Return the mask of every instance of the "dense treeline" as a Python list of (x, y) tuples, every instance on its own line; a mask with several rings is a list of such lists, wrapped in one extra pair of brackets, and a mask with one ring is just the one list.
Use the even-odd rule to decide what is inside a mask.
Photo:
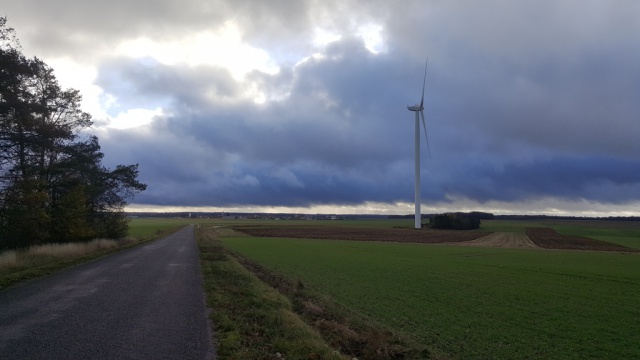
[(431, 228), (438, 229), (469, 230), (472, 229), (478, 229), (481, 224), (481, 218), (483, 213), (449, 213), (445, 214), (437, 214), (430, 218), (430, 224)]
[(86, 241), (96, 237), (117, 238), (126, 235), (127, 220), (123, 209), (129, 199), (136, 193), (145, 189), (146, 185), (137, 181), (137, 165), (119, 165), (113, 171), (101, 165), (102, 156), (97, 137), (86, 134), (87, 128), (92, 124), (90, 115), (80, 110), (81, 94), (75, 89), (61, 89), (50, 67), (38, 58), (28, 58), (24, 56), (14, 30), (6, 25), (6, 17), (0, 17), (0, 249), (25, 247), (41, 243)]

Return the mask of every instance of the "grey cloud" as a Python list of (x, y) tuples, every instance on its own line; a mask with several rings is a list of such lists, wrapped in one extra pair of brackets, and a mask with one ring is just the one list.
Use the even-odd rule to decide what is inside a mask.
[[(154, 182), (163, 186), (156, 191), (153, 187), (137, 200), (152, 203), (194, 205), (271, 205), (306, 206), (319, 203), (344, 204), (372, 201), (391, 202), (412, 200), (413, 117), (403, 106), (420, 95), (421, 66), (403, 67), (402, 61), (383, 55), (373, 55), (365, 51), (361, 42), (346, 39), (328, 48), (326, 58), (307, 62), (281, 74), (261, 77), (262, 84), (268, 88), (290, 88), (293, 94), (287, 99), (266, 104), (212, 102), (206, 107), (195, 107), (189, 96), (175, 95), (190, 104), (178, 107), (191, 110), (164, 119), (153, 130), (172, 134), (176, 139), (187, 139), (188, 146), (182, 145), (184, 152), (196, 147), (202, 149), (201, 154), (175, 156), (174, 162), (162, 152), (148, 152)], [(429, 86), (427, 106), (433, 158), (422, 162), (426, 201), (446, 201), (448, 196), (463, 196), (480, 201), (499, 200), (512, 201), (549, 196), (617, 203), (638, 198), (637, 161), (608, 157), (592, 158), (588, 152), (577, 157), (561, 153), (550, 157), (547, 149), (532, 139), (531, 130), (538, 129), (542, 138), (568, 138), (558, 128), (567, 124), (526, 123), (518, 116), (547, 116), (552, 109), (542, 109), (533, 114), (527, 113), (526, 98), (519, 105), (515, 95), (508, 105), (503, 100), (510, 96), (508, 88), (482, 92), (484, 85), (471, 81), (464, 84), (467, 92), (445, 86), (448, 74), (438, 74), (437, 65), (432, 65)], [(179, 181), (171, 173), (192, 167), (209, 168), (210, 172), (197, 177), (192, 174)], [(165, 197), (166, 188), (183, 188), (181, 184), (190, 188), (188, 195), (181, 190)], [(457, 103), (482, 105), (486, 107), (459, 110)], [(581, 151), (580, 147), (565, 146), (570, 153)], [(204, 90), (196, 85), (193, 97)], [(162, 165), (152, 160), (162, 156)], [(552, 103), (548, 98), (540, 103)]]
[[(379, 16), (383, 12), (385, 2), (353, 1), (280, 0), (267, 2), (248, 0), (185, 0), (181, 1), (165, 0), (115, 0), (107, 2), (64, 0), (54, 2), (42, 0), (23, 0), (10, 3), (4, 8), (14, 26), (21, 29), (19, 35), (27, 47), (41, 56), (62, 57), (73, 51), (77, 59), (91, 58), (96, 50), (108, 53), (122, 40), (146, 37), (156, 40), (179, 39), (192, 32), (217, 29), (230, 19), (241, 27), (246, 39), (259, 46), (280, 50), (281, 58), (285, 57), (285, 53), (295, 54), (297, 58), (311, 49), (307, 43), (313, 34), (316, 26), (348, 30), (359, 20)], [(30, 23), (38, 23), (37, 28), (21, 25)]]
[(546, 197), (575, 200), (582, 199), (604, 203), (626, 203), (637, 200), (640, 195), (640, 160), (629, 160), (600, 156), (565, 156), (547, 158), (541, 157), (529, 161), (509, 162), (496, 166), (479, 161), (456, 170), (457, 175), (441, 189), (456, 195), (462, 195), (481, 201), (499, 200), (504, 201), (535, 199)]
[[(227, 14), (219, 10), (226, 8), (216, 6), (218, 2), (194, 0), (175, 1), (165, 0), (117, 0), (105, 2), (65, 0), (57, 1), (26, 0), (11, 3), (5, 10), (10, 20), (19, 31), (19, 37), (41, 56), (64, 56), (71, 52), (79, 59), (90, 57), (97, 49), (108, 52), (123, 39), (134, 39), (143, 35), (158, 39), (177, 38), (193, 30), (216, 28), (225, 21)], [(38, 28), (21, 27), (23, 23), (38, 23)]]
[[(196, 86), (186, 92), (175, 92), (172, 101), (174, 114), (152, 124), (149, 129), (155, 134), (141, 143), (124, 140), (128, 132), (112, 132), (106, 140), (105, 148), (124, 142), (133, 150), (131, 160), (140, 159), (143, 178), (147, 176), (160, 186), (155, 191), (153, 186), (137, 200), (150, 202), (169, 201), (172, 195), (159, 200), (170, 182), (174, 187), (188, 186), (194, 193), (191, 200), (178, 192), (190, 205), (207, 198), (214, 203), (305, 205), (324, 202), (337, 203), (363, 202), (368, 200), (395, 201), (404, 199), (411, 192), (397, 190), (411, 187), (404, 175), (411, 167), (404, 157), (398, 158), (399, 151), (411, 156), (411, 145), (396, 142), (396, 134), (403, 133), (411, 140), (412, 125), (402, 104), (390, 112), (385, 104), (372, 105), (370, 99), (385, 91), (384, 78), (373, 80), (369, 73), (390, 74), (376, 71), (376, 62), (360, 42), (346, 41), (332, 55), (341, 54), (340, 60), (312, 61), (297, 67), (294, 74), (274, 75), (268, 87), (282, 87), (281, 81), (292, 81), (292, 96), (282, 101), (260, 105), (244, 102), (211, 101), (206, 107), (197, 107), (199, 94), (208, 89)], [(127, 98), (139, 93), (156, 94), (152, 91), (144, 91), (149, 85), (146, 70), (143, 76), (114, 76), (129, 81), (126, 86), (110, 88), (118, 98)], [(185, 167), (209, 167), (206, 179), (200, 179)], [(156, 67), (153, 79), (172, 79), (161, 72), (173, 72), (172, 68)], [(189, 174), (188, 180), (175, 176), (177, 172)], [(153, 88), (164, 88), (170, 84), (153, 83)], [(196, 156), (190, 154), (193, 148), (204, 149)], [(206, 69), (199, 69), (200, 76), (207, 78)], [(144, 175), (144, 163), (150, 166), (148, 175)], [(397, 182), (406, 182), (408, 186), (396, 187)], [(398, 127), (398, 111), (403, 115)], [(173, 156), (168, 155), (166, 149), (171, 149)]]
[(192, 106), (206, 106), (209, 97), (215, 97), (219, 99), (232, 98), (238, 95), (239, 90), (238, 85), (227, 70), (222, 68), (209, 66), (182, 67), (165, 65), (154, 61), (145, 59), (141, 60), (126, 58), (115, 58), (104, 61), (99, 67), (99, 74), (95, 83), (101, 87), (106, 93), (118, 95), (118, 104), (125, 109), (139, 107), (155, 108), (159, 104), (170, 102), (188, 103), (193, 102)]
[[(635, 2), (527, 1), (523, 2), (415, 1), (392, 6), (384, 2), (351, 1), (203, 2), (192, 0), (174, 8), (169, 2), (106, 5), (59, 13), (59, 26), (43, 15), (33, 14), (34, 30), (27, 30), (27, 38), (66, 52), (87, 48), (91, 40), (109, 45), (144, 34), (152, 37), (181, 36), (191, 31), (217, 27), (229, 18), (241, 25), (247, 42), (265, 49), (281, 68), (275, 76), (255, 71), (247, 76), (270, 100), (261, 105), (238, 97), (245, 86), (232, 78), (226, 70), (213, 67), (168, 66), (149, 61), (120, 58), (100, 59), (97, 85), (118, 99), (119, 109), (164, 106), (164, 115), (142, 130), (110, 130), (99, 136), (110, 163), (140, 163), (141, 178), (150, 187), (135, 200), (142, 203), (169, 205), (268, 205), (355, 204), (367, 201), (413, 201), (413, 115), (405, 107), (419, 101), (424, 58), (429, 55), (425, 105), (432, 157), (423, 149), (423, 191), (426, 201), (444, 201), (455, 196), (480, 201), (521, 201), (554, 198), (621, 204), (640, 200), (640, 121), (640, 71), (640, 22), (640, 5)], [(372, 55), (356, 33), (358, 25), (371, 21), (382, 25), (387, 52)], [(321, 50), (308, 43), (316, 26), (339, 30), (344, 37)], [(26, 0), (12, 9), (32, 9), (38, 2)], [(315, 51), (324, 56), (297, 63)], [(69, 1), (56, 5), (68, 10), (76, 3)], [(24, 31), (15, 22), (20, 37)]]

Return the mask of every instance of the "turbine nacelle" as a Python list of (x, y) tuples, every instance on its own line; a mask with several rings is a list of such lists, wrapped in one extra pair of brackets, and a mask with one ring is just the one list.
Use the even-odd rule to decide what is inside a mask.
[(424, 107), (420, 105), (415, 105), (413, 106), (407, 106), (407, 108), (408, 110), (416, 112), (421, 111), (425, 108)]

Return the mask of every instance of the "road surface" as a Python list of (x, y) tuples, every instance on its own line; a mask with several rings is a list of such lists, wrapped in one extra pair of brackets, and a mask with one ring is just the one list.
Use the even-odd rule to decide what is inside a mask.
[(206, 317), (206, 309), (193, 227), (190, 226), (162, 239), (89, 262), (0, 292), (0, 359), (213, 359), (214, 353), (210, 341), (210, 329)]

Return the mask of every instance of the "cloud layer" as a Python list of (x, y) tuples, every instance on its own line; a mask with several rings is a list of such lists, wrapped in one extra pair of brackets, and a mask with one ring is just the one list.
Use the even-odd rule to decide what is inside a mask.
[[(69, 0), (51, 5), (47, 1), (26, 0), (5, 10), (26, 51), (53, 61), (63, 59), (95, 69), (91, 85), (101, 90), (95, 101), (101, 104), (95, 127), (109, 164), (140, 163), (140, 179), (149, 184), (148, 190), (136, 198), (135, 203), (168, 206), (272, 206), (299, 207), (411, 202), (413, 198), (413, 115), (405, 107), (420, 101), (424, 58), (429, 57), (425, 103), (431, 157), (422, 141), (422, 185), (426, 203), (454, 203), (462, 198), (481, 205), (493, 202), (538, 203), (543, 199), (580, 203), (587, 207), (626, 206), (640, 202), (640, 91), (639, 4), (630, 0), (611, 3), (569, 1), (477, 2), (405, 2), (401, 5), (366, 1), (280, 1), (265, 3), (192, 0), (179, 3), (165, 1), (92, 4)], [(152, 115), (144, 126), (121, 129), (104, 126), (126, 112), (142, 108)], [(219, 34), (235, 34), (234, 42), (224, 42)], [(139, 46), (135, 54), (125, 46), (127, 42)]]

